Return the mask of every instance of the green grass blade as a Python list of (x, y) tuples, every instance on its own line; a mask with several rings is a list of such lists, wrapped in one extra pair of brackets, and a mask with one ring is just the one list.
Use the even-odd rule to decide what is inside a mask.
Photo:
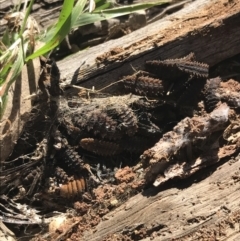
[[(60, 44), (63, 39), (64, 39), (65, 35), (63, 35), (63, 28), (62, 31), (60, 31), (49, 41), (40, 48), (37, 50), (32, 54), (26, 58), (26, 62), (32, 59), (37, 58), (37, 57), (42, 56), (49, 52)], [(65, 24), (63, 27), (64, 29), (65, 27), (67, 28), (71, 26), (70, 23), (69, 19)]]
[(4, 45), (7, 46), (11, 45), (11, 43), (10, 34), (8, 29), (7, 27), (3, 35), (1, 40)]
[(131, 13), (135, 11), (146, 9), (154, 6), (161, 5), (165, 3), (168, 3), (172, 1), (173, 0), (163, 0), (156, 2), (142, 3), (130, 5), (118, 7), (112, 9), (108, 9), (99, 11), (94, 11), (94, 13), (109, 14), (123, 13), (127, 12)]
[[(10, 62), (5, 62), (3, 68), (1, 70), (1, 77), (4, 78), (6, 76), (10, 69), (12, 65), (12, 63)], [(0, 87), (1, 85), (1, 80), (0, 82)]]
[(73, 26), (79, 17), (83, 12), (83, 10), (87, 2), (87, 0), (78, 0), (73, 9), (72, 12), (71, 22), (72, 26), (71, 27)]
[(114, 6), (114, 3), (110, 1), (106, 0), (96, 0), (95, 3), (96, 3), (96, 7), (94, 11), (98, 11), (110, 8)]
[(49, 30), (46, 35), (41, 41), (46, 43), (47, 42), (51, 40), (61, 29), (68, 18), (71, 14), (73, 9), (74, 0), (64, 0), (61, 12), (60, 13), (59, 17), (56, 24), (50, 29)]
[(112, 5), (112, 4), (108, 2), (109, 3), (106, 3), (100, 6), (95, 8), (95, 11), (99, 11), (110, 8)]
[(71, 29), (71, 17), (73, 8), (74, 0), (65, 0), (63, 6), (62, 10), (61, 12), (57, 23), (56, 26), (49, 30), (49, 31), (46, 37), (42, 40), (45, 44), (31, 55), (26, 58), (26, 61), (36, 58), (47, 53), (59, 45), (61, 42), (70, 31)]
[[(79, 0), (75, 5), (72, 10), (72, 16), (73, 16), (71, 20), (71, 25), (75, 21), (82, 12), (84, 7), (86, 4), (87, 0)], [(52, 37), (56, 31), (56, 25), (49, 25), (45, 31), (45, 34), (42, 34), (42, 36), (39, 36), (39, 40), (42, 42), (46, 42), (50, 41)]]
[(134, 11), (143, 10), (154, 6), (159, 5), (166, 3), (171, 2), (171, 0), (162, 0), (164, 1), (153, 2), (140, 4), (136, 4), (128, 6), (119, 7), (112, 9), (107, 9), (99, 11), (95, 10), (94, 12), (90, 13), (83, 13), (77, 20), (73, 26), (73, 28), (75, 28), (89, 24), (93, 23), (97, 21), (102, 21), (108, 19), (117, 17), (133, 13)]
[(24, 57), (27, 51), (28, 47), (28, 43), (26, 43), (23, 45), (23, 49), (22, 47), (19, 47), (19, 50), (16, 61), (15, 60), (10, 71), (11, 76), (10, 80), (7, 84), (6, 92), (8, 90), (13, 82), (14, 82), (21, 72), (24, 65)]

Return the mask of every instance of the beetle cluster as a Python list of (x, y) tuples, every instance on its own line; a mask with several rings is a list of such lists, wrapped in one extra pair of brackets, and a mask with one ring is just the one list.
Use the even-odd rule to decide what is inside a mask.
[[(192, 117), (198, 109), (197, 105), (202, 99), (205, 106), (205, 111), (210, 112), (215, 108), (220, 100), (217, 90), (221, 80), (220, 78), (209, 79), (209, 65), (197, 62), (193, 54), (191, 54), (183, 58), (163, 60), (155, 60), (147, 61), (145, 67), (145, 71), (140, 71), (130, 76), (124, 76), (122, 83), (123, 87), (129, 95), (110, 97), (104, 97), (87, 100), (78, 99), (75, 104), (72, 100), (64, 100), (59, 111), (57, 123), (57, 129), (53, 134), (56, 142), (55, 146), (58, 150), (56, 156), (57, 164), (67, 172), (69, 171), (74, 175), (85, 170), (85, 176), (91, 176), (95, 183), (99, 183), (103, 180), (101, 176), (101, 168), (106, 165), (112, 175), (107, 175), (112, 181), (114, 178), (114, 168), (124, 165), (135, 165), (139, 160), (139, 156), (146, 150), (155, 144), (164, 133), (170, 130), (178, 122), (183, 118), (187, 116)], [(71, 181), (66, 181), (68, 174), (56, 169), (59, 176), (63, 178), (61, 182), (58, 178), (59, 183), (71, 186), (77, 179), (75, 178)], [(186, 106), (193, 111), (185, 111)], [(76, 188), (70, 190), (81, 190)], [(57, 136), (61, 136), (60, 140)]]

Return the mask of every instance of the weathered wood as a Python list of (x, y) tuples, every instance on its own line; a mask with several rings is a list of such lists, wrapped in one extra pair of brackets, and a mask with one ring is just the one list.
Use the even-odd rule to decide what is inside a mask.
[(37, 87), (38, 81), (40, 74), (40, 63), (39, 59), (35, 59), (22, 69), (22, 72), (13, 85), (8, 94), (8, 100), (6, 105), (6, 109), (0, 122), (0, 166), (12, 152), (15, 145), (23, 129), (26, 122), (29, 121), (31, 115), (30, 113), (32, 109), (32, 101), (29, 97), (37, 91)]
[[(136, 70), (142, 69), (146, 60), (161, 58), (161, 59), (181, 57), (194, 52), (198, 61), (205, 62), (212, 66), (225, 59), (240, 53), (239, 47), (240, 27), (240, 2), (223, 0), (219, 1), (198, 0), (179, 12), (119, 39), (105, 43), (74, 55), (58, 62), (62, 76), (67, 84), (77, 84), (89, 88), (93, 86), (98, 90), (120, 79), (125, 75), (132, 74)], [(239, 161), (233, 163), (229, 162), (220, 167), (213, 173), (208, 173), (209, 177), (195, 184), (193, 179), (182, 181), (184, 190), (175, 188), (165, 190), (161, 188), (148, 190), (133, 197), (124, 204), (106, 216), (102, 222), (93, 230), (84, 232), (84, 240), (101, 240), (105, 238), (111, 240), (124, 239), (124, 236), (137, 240), (149, 240), (154, 237), (158, 240), (200, 240), (207, 240), (219, 238), (239, 239), (239, 228), (234, 224), (240, 221), (239, 198)], [(116, 91), (118, 88), (110, 87), (108, 91)]]
[[(239, 46), (240, 28), (240, 3), (236, 0), (213, 0), (199, 0), (190, 5), (183, 10), (171, 16), (150, 25), (120, 39), (111, 41), (81, 52), (58, 62), (62, 77), (66, 79), (66, 83), (79, 83), (83, 86), (88, 87), (94, 86), (98, 89), (107, 85), (117, 80), (123, 76), (134, 72), (131, 65), (138, 70), (144, 66), (144, 62), (148, 59), (181, 57), (193, 51), (198, 60), (213, 65), (240, 52)], [(239, 173), (240, 165), (239, 161), (232, 162), (231, 161), (210, 172), (204, 171), (210, 176), (195, 184), (193, 178), (184, 182), (182, 187), (164, 190), (160, 188), (151, 189), (137, 195), (115, 210), (104, 217), (104, 221), (99, 224), (94, 231), (87, 231), (84, 235), (84, 240), (102, 240), (106, 237), (110, 237), (110, 240), (115, 240), (123, 234), (138, 240), (145, 237), (147, 241), (156, 236), (156, 240), (171, 240), (175, 238), (182, 240), (192, 240), (201, 238), (207, 240), (218, 237), (237, 239), (239, 235), (239, 227), (234, 225), (240, 221), (239, 208)], [(98, 65), (96, 61), (97, 56), (103, 56), (99, 60)], [(102, 63), (105, 59), (110, 62)], [(110, 52), (112, 48), (116, 50)]]
[(79, 84), (85, 87), (89, 88), (93, 86), (97, 89), (104, 87), (125, 75), (131, 74), (136, 70), (142, 69), (146, 60), (159, 58), (164, 59), (184, 56), (191, 52), (194, 52), (198, 61), (206, 62), (211, 66), (223, 60), (239, 53), (240, 21), (240, 2), (236, 1), (220, 0), (222, 1), (199, 0), (190, 4), (180, 11), (134, 32), (117, 40), (113, 40), (73, 55), (58, 62), (62, 78), (66, 80), (66, 83)]
[(117, 238), (124, 234), (136, 236), (140, 233), (144, 231), (148, 233), (143, 240), (150, 240), (150, 237), (156, 237), (156, 240), (217, 240), (217, 236), (221, 240), (233, 240), (239, 238), (239, 228), (235, 223), (239, 223), (240, 219), (239, 199), (240, 177), (239, 173), (240, 165), (240, 161), (231, 162), (231, 161), (219, 167), (211, 172), (207, 171), (201, 176), (208, 175), (208, 177), (194, 184), (194, 179), (182, 181), (182, 187), (164, 190), (156, 189), (150, 189), (129, 199), (127, 202), (112, 212), (105, 216), (105, 220), (100, 223), (93, 232), (85, 232), (84, 239), (90, 241), (104, 240), (105, 237)]

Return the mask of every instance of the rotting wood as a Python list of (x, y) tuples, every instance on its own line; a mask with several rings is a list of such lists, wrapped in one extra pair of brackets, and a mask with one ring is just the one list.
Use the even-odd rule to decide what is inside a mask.
[[(165, 18), (136, 31), (117, 40), (113, 40), (73, 55), (58, 62), (62, 78), (66, 84), (80, 84), (85, 87), (90, 88), (95, 85), (95, 89), (100, 89), (117, 80), (123, 76), (131, 74), (135, 71), (142, 69), (146, 60), (151, 60), (159, 58), (165, 59), (185, 56), (191, 52), (194, 52), (198, 61), (205, 62), (211, 66), (223, 60), (239, 53), (240, 21), (240, 2), (235, 0), (231, 1), (223, 0), (219, 1), (199, 0), (188, 5), (184, 9)], [(113, 87), (108, 89), (109, 92), (117, 89)]]
[(107, 237), (120, 237), (124, 234), (141, 239), (140, 233), (149, 230), (146, 240), (156, 237), (156, 240), (199, 240), (200, 236), (206, 238), (203, 240), (209, 240), (214, 237), (224, 237), (226, 241), (227, 238), (234, 235), (238, 235), (238, 229), (235, 225), (240, 219), (239, 201), (240, 195), (239, 191), (240, 183), (240, 163), (237, 156), (235, 161), (230, 161), (221, 166), (216, 169), (206, 170), (200, 174), (210, 176), (189, 186), (181, 186), (178, 188), (171, 188), (166, 190), (160, 189), (150, 189), (129, 199), (126, 203), (105, 216), (103, 221), (98, 225), (94, 231), (86, 231), (83, 240), (93, 241), (102, 240)]
[[(211, 131), (215, 131), (219, 129), (219, 125), (225, 123), (228, 119), (228, 111), (229, 109), (226, 104), (224, 104), (207, 116), (203, 116), (201, 120), (196, 117), (191, 118), (192, 124), (186, 124), (188, 119), (185, 119), (177, 125), (183, 127), (182, 131), (177, 127), (173, 130), (177, 132), (174, 140), (177, 143), (182, 144), (181, 141), (189, 138), (202, 137), (211, 133)], [(126, 223), (127, 228), (121, 229), (115, 233), (115, 229), (111, 229), (112, 227), (110, 225), (110, 229), (104, 228), (108, 233), (105, 235), (107, 236), (113, 233), (115, 238), (119, 235), (125, 234), (132, 237), (132, 239), (139, 239), (139, 237), (151, 236), (153, 232), (157, 233), (157, 231), (161, 232), (166, 230), (167, 225), (161, 221), (157, 224), (149, 223), (145, 223), (146, 220), (143, 218), (138, 219), (139, 217), (130, 212), (129, 215), (129, 219), (125, 219), (129, 221), (131, 216), (131, 224), (134, 223), (134, 225), (130, 226)], [(190, 213), (186, 221), (186, 227), (190, 223), (205, 223), (206, 220), (211, 219), (211, 215), (215, 214), (216, 210), (213, 214), (199, 215), (195, 216), (194, 213)], [(234, 173), (226, 168), (229, 175), (232, 175), (234, 180), (238, 178), (239, 173)], [(98, 234), (101, 238), (96, 238), (96, 240), (104, 240), (105, 234), (101, 236), (103, 231), (99, 230)], [(166, 147), (167, 150), (172, 149), (167, 145), (160, 140), (159, 145), (160, 146)], [(113, 228), (117, 228), (119, 216), (116, 211), (116, 226)], [(170, 145), (173, 143), (171, 138), (166, 135), (166, 139), (169, 140)], [(202, 160), (195, 166), (199, 167), (204, 164)], [(151, 213), (151, 208), (145, 212), (152, 216), (155, 215)], [(144, 194), (143, 192), (142, 201), (139, 197), (138, 202), (144, 202)], [(184, 169), (183, 176), (188, 174), (186, 174), (188, 170)], [(182, 136), (181, 133), (185, 134), (190, 135), (190, 137)], [(137, 196), (132, 199), (132, 203), (136, 201)], [(188, 130), (188, 126), (195, 127), (194, 132), (191, 127)], [(182, 210), (178, 212), (185, 213), (184, 206)], [(173, 150), (174, 155), (178, 149), (178, 148)], [(199, 201), (193, 199), (192, 202), (195, 203)], [(155, 204), (150, 203), (146, 204), (145, 202), (146, 206)], [(146, 209), (144, 205), (139, 209)], [(162, 156), (168, 156), (167, 152)], [(179, 190), (179, 196), (183, 195)], [(194, 194), (195, 189), (190, 191)], [(153, 213), (157, 211), (156, 209), (153, 209)], [(169, 176), (174, 173), (169, 172)], [(104, 227), (108, 227), (108, 223), (104, 223), (107, 225)], [(202, 193), (207, 193), (208, 190), (204, 190), (206, 191)], [(176, 137), (178, 135), (180, 135), (180, 138)], [(194, 167), (190, 171), (194, 171)], [(126, 227), (122, 223), (122, 227)], [(206, 231), (206, 235), (208, 235), (208, 231)], [(144, 232), (148, 234), (144, 236)], [(238, 215), (234, 213), (231, 215)], [(227, 150), (223, 151), (227, 153)], [(157, 159), (160, 159), (158, 155)], [(210, 198), (209, 201), (213, 201)], [(108, 214), (107, 218), (110, 216)], [(125, 220), (120, 220), (123, 222)], [(66, 114), (69, 116), (69, 113)], [(217, 210), (217, 206), (215, 209)], [(103, 226), (99, 227), (103, 228)], [(89, 240), (88, 238), (85, 240)], [(207, 200), (204, 201), (208, 202)], [(187, 183), (187, 181), (184, 182)], [(160, 191), (160, 189), (157, 190)], [(184, 218), (184, 216), (181, 217)], [(174, 222), (174, 220), (171, 221)], [(224, 227), (223, 230), (224, 233)]]

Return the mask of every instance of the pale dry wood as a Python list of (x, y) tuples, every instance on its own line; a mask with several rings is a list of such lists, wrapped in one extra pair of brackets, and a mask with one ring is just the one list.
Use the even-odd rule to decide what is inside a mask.
[(36, 94), (37, 90), (38, 81), (40, 74), (40, 63), (39, 59), (35, 59), (23, 67), (21, 75), (17, 78), (15, 82), (10, 89), (8, 93), (8, 99), (5, 112), (0, 122), (0, 167), (1, 169), (1, 164), (11, 153), (18, 139), (21, 134), (25, 124), (30, 119), (31, 115), (30, 113), (32, 109), (32, 101), (30, 96)]
[[(169, 58), (180, 57), (188, 54), (194, 52), (198, 61), (202, 61), (207, 63), (211, 66), (219, 62), (240, 52), (239, 46), (240, 30), (240, 2), (236, 0), (231, 1), (225, 0), (199, 0), (190, 4), (180, 11), (134, 32), (119, 39), (110, 41), (80, 52), (58, 62), (62, 78), (67, 81), (64, 83), (80, 84), (88, 88), (93, 86), (97, 89), (104, 87), (110, 83), (116, 81), (124, 75), (132, 74), (136, 70), (142, 69), (146, 60), (159, 58), (164, 59)], [(110, 63), (96, 63), (96, 58), (103, 55), (108, 56), (104, 59)], [(112, 53), (110, 49), (115, 49)]]
[[(115, 237), (122, 233), (128, 233), (129, 236), (141, 228), (149, 231), (149, 238), (155, 229), (156, 240), (171, 240), (174, 238), (183, 238), (179, 240), (199, 240), (200, 237), (205, 238), (200, 240), (216, 240), (209, 238), (220, 236), (220, 232), (227, 233), (221, 237), (225, 240), (233, 235), (239, 235), (239, 226), (232, 221), (240, 222), (240, 215), (239, 202), (240, 194), (239, 190), (240, 186), (240, 161), (233, 162), (235, 163), (228, 162), (216, 169), (213, 173), (206, 171), (204, 173), (210, 176), (194, 184), (194, 179), (182, 181), (182, 189), (172, 188), (166, 190), (156, 189), (150, 189), (129, 199), (126, 203), (107, 215), (104, 220), (95, 228), (94, 232), (90, 231), (85, 232), (84, 239), (90, 241), (104, 240), (105, 237), (115, 234)], [(151, 240), (147, 238), (143, 240)]]
[[(140, 157), (143, 162), (147, 162), (149, 166), (145, 171), (146, 175), (145, 176), (146, 181), (154, 182), (154, 185), (157, 186), (169, 179), (174, 178), (176, 174), (177, 176), (179, 165), (171, 161), (171, 157), (177, 154), (180, 149), (189, 145), (195, 146), (197, 142), (195, 141), (201, 138), (206, 138), (214, 132), (225, 129), (229, 120), (228, 116), (230, 109), (225, 102), (207, 116), (202, 117), (193, 117), (191, 118), (187, 117), (182, 120), (174, 127), (172, 131), (165, 133), (161, 139), (152, 147), (144, 152)], [(212, 150), (216, 149), (216, 139), (211, 148), (208, 144), (208, 150), (204, 151), (202, 155), (195, 161), (193, 157), (188, 162), (182, 163), (183, 167), (182, 173), (178, 176), (183, 178), (191, 175), (199, 169), (203, 165), (214, 160), (217, 161), (221, 158)], [(187, 168), (188, 165), (192, 166)]]

